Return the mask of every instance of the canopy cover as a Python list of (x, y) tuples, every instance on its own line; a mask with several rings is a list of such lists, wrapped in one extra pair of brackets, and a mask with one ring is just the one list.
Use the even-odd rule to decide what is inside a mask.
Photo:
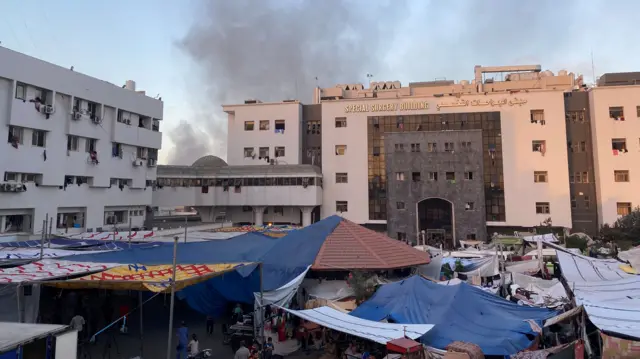
[[(62, 282), (51, 283), (52, 285), (61, 288), (70, 288), (74, 289), (83, 288), (99, 288), (115, 290), (148, 290), (154, 292), (163, 292), (170, 288), (173, 272), (171, 265), (148, 266), (137, 265), (120, 266), (98, 273), (88, 275), (83, 277)], [(213, 277), (235, 269), (248, 263), (233, 264), (195, 265), (177, 265), (175, 274), (176, 286), (176, 290), (180, 290), (188, 286), (204, 281)]]
[(433, 328), (433, 325), (425, 324), (413, 324), (407, 325), (388, 323), (384, 323), (357, 318), (325, 306), (318, 308), (306, 310), (293, 310), (282, 308), (286, 311), (305, 320), (318, 324), (318, 325), (385, 345), (390, 341), (396, 339), (406, 336), (412, 339), (419, 338)]
[(452, 342), (457, 341), (469, 342), (479, 345), (486, 355), (511, 355), (529, 347), (533, 342), (526, 335), (538, 336), (526, 320), (534, 320), (540, 327), (545, 319), (555, 316), (556, 312), (546, 309), (519, 306), (502, 298), (483, 291), (465, 283), (457, 285), (439, 285), (416, 275), (405, 280), (381, 286), (375, 294), (351, 313), (352, 316), (375, 321), (387, 320), (398, 323), (428, 323), (436, 326), (420, 339), (422, 343), (438, 349), (443, 349)]

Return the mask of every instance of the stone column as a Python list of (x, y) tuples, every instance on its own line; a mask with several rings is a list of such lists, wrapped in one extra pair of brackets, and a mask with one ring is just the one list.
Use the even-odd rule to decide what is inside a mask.
[(304, 207), (300, 207), (300, 209), (302, 213), (302, 226), (305, 227), (311, 225), (311, 216), (312, 212), (315, 207), (309, 206), (302, 206)]
[(254, 220), (254, 225), (259, 226), (263, 225), (264, 223), (263, 218), (264, 212), (266, 208), (265, 206), (255, 206), (251, 208), (253, 208)]

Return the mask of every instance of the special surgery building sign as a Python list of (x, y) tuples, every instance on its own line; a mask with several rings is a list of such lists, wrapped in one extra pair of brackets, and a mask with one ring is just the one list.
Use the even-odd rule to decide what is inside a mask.
[(345, 106), (345, 113), (379, 112), (407, 111), (424, 110), (430, 109), (428, 102), (403, 102), (401, 103), (394, 103), (372, 104), (354, 104)]

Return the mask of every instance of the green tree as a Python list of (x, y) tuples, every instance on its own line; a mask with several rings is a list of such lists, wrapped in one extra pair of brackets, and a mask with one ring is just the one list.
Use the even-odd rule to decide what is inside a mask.
[(632, 210), (629, 214), (620, 218), (611, 225), (606, 224), (602, 226), (600, 233), (600, 237), (606, 241), (610, 241), (615, 243), (623, 250), (636, 245), (640, 244), (640, 205)]

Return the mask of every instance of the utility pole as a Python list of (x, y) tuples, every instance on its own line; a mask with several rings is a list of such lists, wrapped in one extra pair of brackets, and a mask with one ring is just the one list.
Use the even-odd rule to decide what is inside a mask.
[(40, 254), (39, 259), (42, 260), (43, 258), (44, 242), (46, 234), (46, 231), (47, 225), (45, 220), (43, 220), (42, 230), (41, 241), (40, 250)]
[(128, 241), (128, 245), (129, 249), (131, 249), (131, 245), (132, 225), (132, 219), (130, 215), (129, 217), (129, 230)]
[(166, 358), (171, 359), (172, 357), (171, 353), (172, 349), (173, 325), (174, 314), (175, 292), (175, 284), (177, 261), (177, 249), (179, 237), (175, 235), (174, 239), (173, 262), (172, 277), (170, 285), (171, 285), (170, 309), (169, 324), (168, 339), (167, 354)]
[(184, 243), (187, 243), (187, 234), (188, 230), (187, 232), (188, 222), (188, 218), (189, 217), (185, 216), (185, 222), (184, 239)]

